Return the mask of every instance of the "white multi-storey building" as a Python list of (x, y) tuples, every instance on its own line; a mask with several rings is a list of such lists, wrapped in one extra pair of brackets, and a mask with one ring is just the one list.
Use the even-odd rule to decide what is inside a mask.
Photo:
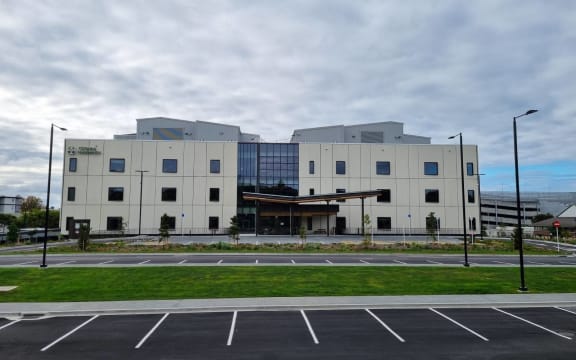
[[(295, 130), (291, 143), (262, 143), (258, 135), (243, 133), (235, 126), (161, 118), (138, 119), (137, 133), (117, 136), (111, 140), (81, 139), (67, 139), (65, 145), (61, 228), (64, 233), (82, 223), (89, 223), (93, 232), (158, 233), (161, 216), (167, 214), (170, 228), (176, 233), (222, 233), (229, 227), (231, 218), (237, 216), (241, 231), (268, 234), (297, 233), (302, 226), (312, 233), (358, 233), (362, 226), (362, 213), (369, 215), (375, 233), (425, 233), (426, 217), (433, 211), (444, 232), (461, 233), (463, 226), (459, 144), (432, 145), (429, 138), (403, 134), (402, 123), (387, 122), (346, 127), (334, 127)], [(479, 216), (477, 171), (478, 165), (477, 145), (464, 145), (466, 216), (475, 223)], [(244, 198), (244, 193), (276, 195), (291, 200), (286, 202), (275, 200)], [(378, 196), (363, 196), (373, 190), (379, 190)]]

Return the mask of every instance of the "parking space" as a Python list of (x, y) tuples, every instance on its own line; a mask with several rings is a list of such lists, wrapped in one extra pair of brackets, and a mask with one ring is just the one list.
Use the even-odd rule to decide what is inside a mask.
[(576, 357), (576, 315), (574, 309), (547, 308), (409, 309), (305, 310), (275, 311), (130, 315), (77, 316), (15, 321), (0, 318), (0, 351), (3, 359), (28, 359), (32, 358), (67, 359), (137, 358), (141, 359), (180, 358), (232, 359), (349, 359), (353, 358), (380, 359), (385, 355), (392, 358), (431, 359), (462, 358), (512, 358), (535, 359), (546, 358), (571, 359)]

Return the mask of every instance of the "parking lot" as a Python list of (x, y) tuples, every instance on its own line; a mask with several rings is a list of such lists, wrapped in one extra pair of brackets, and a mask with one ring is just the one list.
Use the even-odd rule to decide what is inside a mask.
[(94, 315), (11, 320), (0, 318), (0, 353), (2, 359), (112, 359), (127, 358), (150, 359), (439, 359), (482, 359), (491, 358), (514, 359), (576, 359), (576, 308), (545, 307), (539, 308), (488, 308), (368, 309), (346, 310), (237, 311), (209, 313), (166, 313), (142, 315)]

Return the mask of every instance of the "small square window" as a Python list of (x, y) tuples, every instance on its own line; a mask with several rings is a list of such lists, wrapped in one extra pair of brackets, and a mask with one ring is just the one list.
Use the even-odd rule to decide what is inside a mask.
[(123, 187), (109, 187), (108, 192), (108, 201), (123, 201), (123, 197), (124, 189)]
[(214, 202), (219, 202), (219, 188), (210, 188), (209, 197), (209, 201)]
[(469, 176), (473, 176), (474, 174), (474, 164), (472, 162), (468, 162), (466, 165), (466, 169), (468, 177)]
[(217, 217), (211, 217), (213, 216), (209, 217), (209, 229), (212, 230), (217, 230), (219, 227), (219, 218)]
[(381, 191), (381, 195), (378, 195), (377, 198), (377, 202), (383, 202), (387, 203), (391, 202), (391, 190), (389, 189), (377, 189)]
[(67, 201), (75, 201), (75, 192), (76, 188), (74, 187), (68, 187), (67, 192)]
[(309, 195), (314, 195), (315, 193), (315, 192), (314, 188), (310, 188), (309, 191)]
[(438, 175), (438, 162), (424, 162), (424, 175)]
[(77, 170), (77, 158), (69, 158), (69, 172), (76, 172)]
[(467, 191), (468, 197), (468, 203), (475, 203), (475, 191), (473, 190), (469, 190)]
[(220, 172), (220, 160), (210, 160), (210, 173), (215, 174), (219, 174)]
[(113, 158), (110, 159), (109, 167), (109, 171), (112, 172), (122, 172), (122, 174), (125, 170), (125, 159)]
[(426, 189), (425, 192), (425, 202), (428, 203), (439, 203), (439, 190), (435, 189)]
[(377, 228), (380, 230), (390, 230), (391, 228), (391, 218), (389, 217), (377, 217)]
[(315, 174), (315, 162), (313, 161), (309, 161), (309, 174)]
[(105, 228), (109, 231), (118, 231), (122, 230), (122, 222), (123, 218), (121, 217), (107, 217), (107, 228)]
[(336, 174), (341, 175), (347, 174), (346, 173), (346, 162), (344, 161), (336, 161)]
[(390, 175), (390, 162), (388, 161), (377, 161), (376, 164), (376, 174), (379, 175)]
[(175, 188), (171, 188), (163, 187), (161, 191), (162, 201), (176, 201), (177, 195), (176, 197), (177, 191), (177, 189)]
[(165, 173), (177, 173), (177, 159), (163, 159), (163, 165), (162, 172)]

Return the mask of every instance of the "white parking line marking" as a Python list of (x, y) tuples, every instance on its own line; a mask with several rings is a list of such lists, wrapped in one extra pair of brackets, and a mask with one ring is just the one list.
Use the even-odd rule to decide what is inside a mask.
[(95, 319), (99, 317), (99, 315), (96, 315), (91, 318), (75, 328), (59, 338), (48, 345), (41, 349), (41, 353), (49, 349), (64, 339), (80, 329)]
[(547, 265), (544, 263), (532, 261), (528, 261), (526, 262), (530, 264), (541, 265)]
[(16, 264), (14, 265), (25, 265), (34, 263), (37, 261), (30, 261), (28, 262), (27, 262)]
[(56, 266), (61, 265), (68, 264), (76, 262), (77, 261), (75, 261), (71, 260), (73, 261), (68, 261), (56, 264), (54, 265)]
[(564, 264), (571, 265), (575, 265), (575, 263), (571, 262), (560, 261), (559, 263)]
[(325, 262), (326, 262), (330, 264), (334, 264), (329, 260), (325, 260)]
[(291, 260), (292, 264), (296, 264), (296, 263), (293, 259)]
[(393, 335), (401, 342), (405, 342), (405, 340), (395, 332), (386, 324), (376, 315), (369, 310), (370, 309), (364, 309), (376, 320)]
[(476, 336), (485, 341), (490, 341), (485, 337), (483, 336), (471, 329), (467, 327), (453, 319), (436, 310), (432, 308), (428, 308), (430, 310), (453, 323), (466, 330), (472, 334)]
[(152, 260), (146, 260), (144, 261), (143, 261), (137, 264), (141, 265), (139, 264), (145, 264), (151, 261)]
[(557, 309), (567, 312), (571, 314), (576, 315), (576, 312), (571, 311), (560, 307), (554, 307)]
[(495, 263), (506, 265), (514, 265), (514, 264), (506, 262), (496, 261), (492, 261)]
[(182, 264), (186, 263), (187, 260), (183, 260), (178, 263), (178, 264)]
[(407, 263), (397, 260), (393, 260), (395, 263), (402, 264), (406, 265)]
[(115, 260), (110, 260), (108, 261), (107, 261), (99, 263), (99, 265), (106, 264), (113, 262)]
[(223, 261), (223, 259), (220, 259), (217, 263), (217, 264), (221, 264)]
[(170, 313), (166, 313), (155, 325), (141, 340), (135, 347), (135, 349), (139, 349), (144, 343), (154, 332), (168, 316), (169, 314)]
[(12, 325), (21, 321), (22, 320), (17, 320), (13, 321), (0, 327), (0, 330), (4, 329)]
[(319, 344), (319, 342), (311, 325), (304, 311), (305, 310), (301, 310), (301, 313), (307, 326), (315, 344)]
[(365, 264), (371, 264), (369, 262), (362, 260), (358, 260), (361, 262)]
[(558, 336), (564, 338), (568, 340), (571, 340), (571, 338), (558, 333), (552, 330), (546, 328), (538, 324), (537, 324), (525, 319), (518, 316), (505, 311), (494, 307), (491, 308), (495, 310), (525, 322), (541, 329)]
[(227, 342), (227, 346), (231, 346), (233, 338), (233, 334), (234, 334), (237, 317), (237, 311), (234, 311), (232, 321), (228, 339)]
[(429, 260), (425, 260), (428, 262), (432, 264), (444, 264), (439, 262)]
[(255, 264), (258, 264), (259, 262), (257, 258), (255, 261)]

